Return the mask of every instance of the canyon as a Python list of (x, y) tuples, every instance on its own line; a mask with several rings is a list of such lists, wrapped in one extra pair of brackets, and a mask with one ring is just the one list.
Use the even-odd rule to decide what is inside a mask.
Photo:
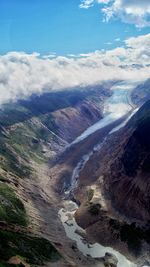
[[(6, 264), (12, 264), (15, 256), (20, 263), (24, 265), (71, 267), (76, 266), (110, 267), (141, 266), (149, 264), (149, 195), (149, 133), (150, 103), (146, 102), (145, 106), (139, 107), (149, 99), (148, 89), (143, 100), (139, 101), (140, 96), (139, 91), (141, 85), (116, 81), (90, 87), (84, 87), (53, 93), (46, 93), (40, 96), (33, 95), (30, 99), (21, 100), (10, 105), (4, 104), (0, 111), (0, 140), (1, 144), (0, 185), (0, 195), (2, 202), (0, 209), (0, 242), (4, 245), (0, 247), (2, 266)], [(12, 213), (5, 215), (8, 211), (8, 206), (12, 208)], [(15, 238), (17, 234), (19, 242), (16, 243)], [(34, 253), (29, 253), (32, 247)], [(147, 81), (145, 88), (148, 88)]]

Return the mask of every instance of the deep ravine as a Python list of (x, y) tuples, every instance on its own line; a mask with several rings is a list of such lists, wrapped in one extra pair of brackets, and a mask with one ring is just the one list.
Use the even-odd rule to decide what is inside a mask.
[[(106, 101), (105, 108), (105, 114), (104, 118), (92, 126), (88, 128), (85, 132), (75, 139), (71, 145), (76, 144), (80, 146), (80, 142), (86, 138), (91, 135), (96, 131), (103, 128), (108, 125), (127, 114), (129, 115), (122, 123), (110, 131), (110, 133), (119, 129), (125, 125), (128, 120), (136, 111), (136, 107), (132, 103), (130, 97), (131, 92), (135, 85), (130, 83), (129, 84), (119, 83), (112, 88), (113, 92), (112, 97)], [(92, 258), (103, 257), (107, 251), (115, 255), (118, 259), (118, 267), (136, 267), (136, 265), (128, 260), (127, 258), (115, 250), (110, 247), (105, 247), (97, 243), (93, 244), (89, 244), (86, 239), (86, 236), (84, 230), (78, 226), (74, 218), (74, 214), (78, 207), (72, 200), (68, 199), (69, 200), (64, 200), (64, 208), (60, 209), (59, 214), (61, 220), (66, 232), (66, 235), (71, 239), (75, 241), (79, 250), (86, 256), (91, 256)], [(65, 191), (65, 198), (69, 198), (73, 191), (78, 185), (78, 181), (80, 173), (85, 164), (94, 152), (95, 151), (100, 149), (103, 143), (103, 142), (93, 147), (93, 150), (83, 156), (79, 161), (72, 174), (70, 187)], [(105, 140), (107, 138), (106, 134)], [(81, 235), (78, 233), (82, 233)]]

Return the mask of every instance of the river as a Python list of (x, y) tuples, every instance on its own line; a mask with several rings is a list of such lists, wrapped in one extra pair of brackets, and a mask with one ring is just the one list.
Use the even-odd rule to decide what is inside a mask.
[[(62, 223), (65, 229), (66, 235), (71, 239), (75, 241), (78, 248), (86, 257), (88, 255), (94, 258), (99, 257), (103, 257), (107, 251), (115, 255), (118, 259), (118, 267), (136, 267), (136, 265), (128, 260), (126, 257), (117, 251), (110, 247), (105, 247), (100, 244), (96, 243), (92, 244), (87, 243), (86, 239), (80, 234), (81, 231), (84, 235), (84, 230), (78, 226), (74, 218), (74, 214), (77, 208), (78, 208), (77, 204), (69, 200), (64, 200), (64, 207), (59, 211), (59, 215)], [(135, 113), (136, 109), (132, 104), (130, 98), (131, 91), (135, 87), (135, 83), (126, 83), (122, 82), (113, 86), (112, 89), (113, 93), (111, 97), (106, 101), (105, 105), (104, 114), (104, 118), (89, 128), (73, 141), (71, 145), (79, 143), (88, 136), (92, 134), (96, 131), (106, 126), (127, 114), (130, 112), (130, 117)], [(89, 154), (84, 156), (79, 162), (73, 172), (72, 177), (72, 182), (69, 190), (71, 191), (77, 184), (77, 179), (81, 170), (89, 158), (92, 154), (95, 149), (100, 149), (100, 145), (99, 147), (95, 148)], [(125, 125), (129, 118), (122, 123), (111, 131), (109, 134), (119, 129)], [(66, 193), (68, 194), (68, 190)]]

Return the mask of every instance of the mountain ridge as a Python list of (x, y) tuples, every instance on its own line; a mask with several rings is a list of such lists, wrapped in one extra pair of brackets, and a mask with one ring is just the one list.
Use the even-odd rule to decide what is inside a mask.
[[(88, 88), (64, 92), (45, 94), (41, 96), (33, 96), (29, 99), (3, 105), (0, 111), (0, 196), (2, 202), (0, 205), (0, 241), (3, 245), (0, 247), (1, 261), (4, 266), (11, 264), (13, 261), (22, 263), (24, 267), (28, 264), (39, 266), (42, 264), (47, 267), (50, 261), (50, 266), (75, 266), (75, 262), (87, 262), (78, 252), (74, 252), (69, 244), (57, 214), (59, 207), (58, 200), (53, 192), (53, 186), (47, 195), (46, 191), (47, 183), (51, 180), (49, 163), (66, 145), (68, 141), (65, 137), (66, 133), (62, 136), (64, 129), (60, 126), (60, 122), (57, 123), (57, 118), (61, 113), (66, 118), (69, 111), (73, 108), (73, 112), (77, 111), (76, 116), (79, 120), (70, 134), (70, 140), (82, 132), (85, 128), (94, 123), (102, 117), (103, 103), (106, 98), (110, 96), (109, 85), (106, 85), (104, 90), (103, 86), (97, 86), (90, 89)], [(74, 120), (69, 114), (65, 125), (70, 133), (70, 127), (69, 122), (71, 118), (74, 124)], [(8, 212), (7, 205), (12, 208), (12, 212)], [(41, 243), (46, 248), (41, 250)], [(11, 241), (13, 246), (17, 248), (13, 249), (10, 245)], [(19, 255), (15, 261), (12, 257)], [(30, 254), (31, 247), (31, 242), (33, 247), (32, 252)], [(25, 252), (21, 247), (26, 246)], [(80, 130), (79, 126), (80, 121), (82, 126)], [(93, 113), (89, 110), (93, 107)], [(85, 120), (84, 125), (82, 125), (83, 120)], [(61, 237), (61, 242), (59, 239), (59, 234)], [(21, 260), (23, 256), (26, 260)], [(74, 257), (74, 263), (71, 258)], [(24, 226), (20, 224), (24, 222)], [(15, 235), (17, 240), (15, 242)]]

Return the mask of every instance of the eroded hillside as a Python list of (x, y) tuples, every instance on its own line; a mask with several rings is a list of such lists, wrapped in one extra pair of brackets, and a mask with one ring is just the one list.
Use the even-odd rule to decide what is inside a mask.
[(81, 172), (80, 175), (78, 188), (75, 193), (76, 199), (82, 204), (76, 214), (77, 223), (86, 230), (90, 239), (99, 242), (104, 245), (111, 244), (112, 246), (136, 261), (140, 264), (142, 258), (149, 259), (150, 241), (149, 237), (150, 233), (149, 223), (150, 217), (150, 168), (150, 146), (149, 142), (150, 130), (150, 100), (140, 108), (140, 109), (129, 121), (126, 126), (108, 136), (101, 149), (91, 157)]
[[(57, 213), (57, 209), (58, 201), (55, 197), (51, 189), (48, 196), (45, 192), (45, 189), (49, 180), (51, 179), (49, 171), (49, 164), (64, 147), (67, 143), (71, 141), (85, 129), (94, 123), (102, 117), (103, 105), (104, 100), (110, 95), (109, 85), (92, 88), (85, 88), (61, 92), (46, 94), (39, 96), (33, 96), (29, 99), (3, 105), (0, 111), (0, 198), (0, 256), (1, 266), (28, 266), (32, 265), (37, 266), (46, 265), (50, 262), (50, 266), (75, 266), (76, 252), (72, 252), (71, 246), (67, 243), (63, 227), (61, 225)], [(83, 260), (81, 255), (80, 261)]]

